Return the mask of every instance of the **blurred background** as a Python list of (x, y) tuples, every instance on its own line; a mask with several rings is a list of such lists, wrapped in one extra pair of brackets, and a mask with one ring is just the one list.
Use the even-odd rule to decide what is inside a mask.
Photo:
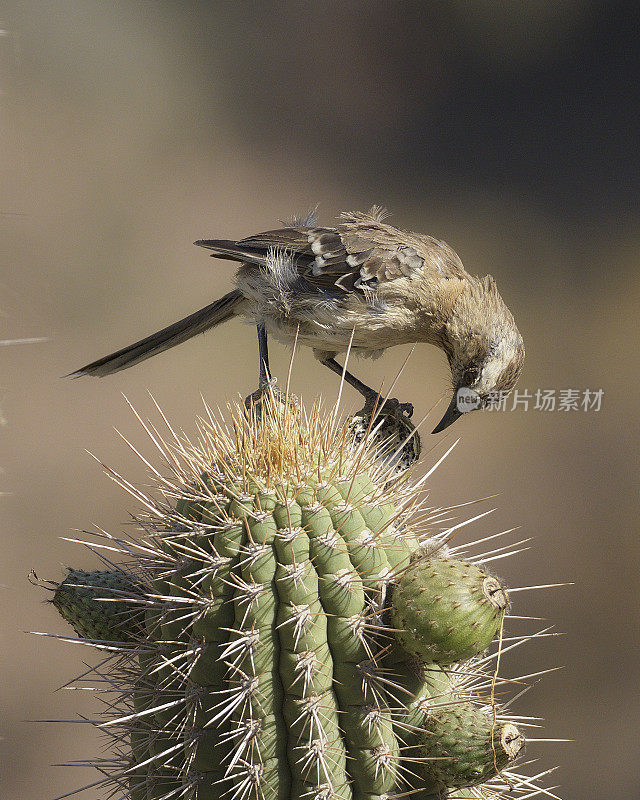
[[(448, 240), (473, 274), (493, 273), (526, 341), (527, 360), (519, 389), (604, 389), (601, 411), (473, 413), (440, 437), (425, 437), (424, 472), (459, 435), (463, 440), (428, 483), (433, 505), (453, 504), (498, 493), (496, 512), (461, 534), (460, 541), (519, 525), (518, 535), (534, 537), (532, 549), (495, 566), (512, 587), (572, 581), (572, 587), (515, 594), (515, 613), (544, 617), (567, 635), (528, 644), (503, 660), (503, 674), (518, 675), (561, 665), (520, 702), (515, 712), (546, 717), (546, 736), (574, 739), (570, 744), (531, 744), (532, 771), (560, 765), (549, 781), (564, 799), (637, 797), (640, 722), (638, 708), (638, 304), (640, 284), (639, 6), (636, 2), (451, 0), (447, 3), (367, 3), (52, 2), (3, 1), (0, 12), (0, 507), (2, 519), (0, 733), (2, 798), (47, 800), (96, 779), (94, 771), (51, 766), (99, 754), (101, 745), (87, 725), (48, 725), (34, 720), (90, 715), (96, 701), (82, 692), (57, 691), (92, 655), (77, 647), (24, 634), (25, 629), (70, 633), (28, 578), (30, 568), (43, 578), (61, 579), (64, 564), (93, 569), (96, 557), (62, 538), (95, 524), (117, 534), (127, 524), (136, 504), (101, 472), (90, 451), (134, 481), (147, 481), (143, 467), (116, 436), (114, 426), (143, 447), (144, 438), (121, 394), (145, 414), (153, 415), (150, 390), (173, 422), (191, 432), (203, 396), (215, 407), (256, 387), (255, 330), (238, 321), (106, 380), (62, 380), (60, 376), (182, 317), (230, 289), (234, 266), (210, 259), (191, 243), (201, 237), (239, 238), (317, 206), (321, 222), (329, 224), (341, 210), (387, 205), (396, 225)], [(441, 352), (421, 345), (413, 354), (394, 394), (414, 403), (419, 420), (448, 390), (447, 366)], [(304, 350), (296, 357), (291, 387), (309, 401), (319, 393), (332, 401), (338, 382)], [(408, 349), (397, 349), (375, 362), (353, 362), (356, 373), (388, 387)], [(284, 379), (290, 353), (275, 343), (272, 367)], [(346, 389), (347, 408), (359, 408), (358, 397)], [(47, 341), (11, 345), (12, 340), (40, 337)], [(106, 795), (94, 788), (82, 795), (92, 800)], [(425, 423), (433, 428), (442, 404)]]

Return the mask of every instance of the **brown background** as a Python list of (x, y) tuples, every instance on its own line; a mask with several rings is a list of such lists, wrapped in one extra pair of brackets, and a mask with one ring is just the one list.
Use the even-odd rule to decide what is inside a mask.
[[(496, 566), (511, 586), (574, 580), (575, 586), (516, 595), (516, 612), (550, 618), (566, 636), (528, 646), (505, 660), (503, 671), (514, 675), (564, 664), (525, 697), (515, 710), (548, 718), (547, 735), (575, 739), (571, 744), (530, 746), (542, 766), (561, 765), (556, 780), (565, 799), (637, 797), (638, 745), (638, 562), (637, 505), (639, 217), (638, 4), (576, 0), (572, 2), (326, 3), (10, 2), (0, 12), (0, 260), (0, 339), (47, 336), (47, 343), (0, 347), (2, 570), (1, 797), (47, 799), (95, 778), (93, 771), (54, 768), (50, 764), (97, 754), (99, 745), (87, 725), (45, 725), (33, 720), (87, 713), (96, 706), (85, 694), (54, 690), (80, 670), (85, 650), (24, 634), (25, 629), (69, 632), (26, 579), (31, 567), (42, 577), (60, 578), (63, 564), (92, 567), (96, 558), (60, 537), (95, 524), (117, 533), (136, 505), (103, 475), (85, 448), (137, 481), (147, 478), (112, 430), (114, 426), (143, 443), (122, 392), (144, 413), (151, 413), (150, 389), (174, 422), (190, 430), (203, 393), (214, 406), (255, 388), (256, 351), (252, 329), (237, 322), (105, 381), (61, 380), (60, 376), (211, 301), (231, 286), (233, 266), (210, 260), (190, 243), (199, 237), (241, 237), (318, 204), (322, 222), (341, 211), (385, 203), (399, 226), (430, 233), (451, 242), (473, 274), (494, 273), (525, 338), (528, 357), (520, 388), (604, 388), (601, 412), (475, 414), (459, 422), (449, 435), (428, 440), (427, 466), (460, 434), (462, 443), (429, 482), (433, 505), (456, 503), (499, 492), (497, 513), (473, 526), (470, 537), (521, 524), (523, 536), (535, 536), (534, 549)], [(398, 396), (415, 403), (417, 419), (444, 394), (449, 380), (442, 353), (418, 346), (398, 386)], [(304, 351), (296, 360), (292, 387), (309, 399), (320, 393), (333, 399), (337, 382)], [(354, 368), (374, 382), (390, 381), (404, 350)], [(286, 372), (287, 351), (273, 346), (275, 372)]]

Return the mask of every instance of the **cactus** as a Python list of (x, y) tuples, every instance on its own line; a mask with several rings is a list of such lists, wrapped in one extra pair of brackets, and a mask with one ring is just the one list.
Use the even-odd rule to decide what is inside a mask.
[[(238, 407), (227, 425), (209, 411), (195, 443), (169, 429), (168, 444), (149, 423), (142, 423), (161, 453), (164, 470), (152, 468), (157, 493), (149, 496), (108, 470), (146, 509), (138, 521), (144, 532), (140, 538), (115, 538), (100, 532), (109, 555), (120, 549), (126, 565), (92, 572), (72, 571), (54, 593), (53, 603), (81, 637), (112, 653), (107, 686), (117, 694), (107, 717), (95, 723), (118, 741), (119, 760), (100, 770), (131, 800), (254, 800), (373, 800), (412, 795), (425, 800), (448, 797), (497, 798), (500, 786), (516, 787), (514, 796), (546, 792), (510, 768), (525, 744), (523, 734), (495, 703), (495, 688), (504, 682), (490, 671), (487, 649), (501, 632), (509, 601), (506, 588), (471, 558), (463, 559), (448, 546), (449, 534), (419, 520), (424, 499), (403, 462), (381, 455), (379, 441), (372, 444), (361, 421), (339, 425), (334, 414), (273, 403), (259, 415)], [(404, 432), (397, 446), (406, 453)]]

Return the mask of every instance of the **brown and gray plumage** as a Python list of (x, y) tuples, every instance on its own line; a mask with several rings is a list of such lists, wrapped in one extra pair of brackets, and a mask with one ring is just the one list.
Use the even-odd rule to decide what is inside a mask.
[[(336, 372), (343, 372), (334, 357), (350, 348), (356, 355), (375, 356), (393, 345), (422, 342), (435, 345), (445, 351), (451, 370), (455, 395), (435, 432), (441, 431), (461, 415), (456, 403), (457, 391), (463, 386), (477, 393), (480, 405), (487, 405), (498, 393), (508, 391), (515, 385), (523, 365), (524, 353), (522, 338), (490, 275), (480, 279), (468, 275), (453, 248), (429, 236), (402, 231), (384, 222), (384, 212), (374, 207), (369, 213), (343, 212), (336, 227), (318, 227), (309, 219), (237, 241), (201, 240), (195, 243), (212, 251), (212, 257), (241, 261), (236, 277), (236, 289), (186, 318), (146, 338), (78, 370), (73, 375), (103, 376), (124, 369), (174, 346), (236, 315), (252, 318), (258, 326), (261, 363), (261, 384), (269, 378), (266, 335), (291, 344), (297, 333), (299, 342), (312, 347), (317, 358)], [(370, 406), (377, 393), (347, 372), (344, 378), (364, 395)]]

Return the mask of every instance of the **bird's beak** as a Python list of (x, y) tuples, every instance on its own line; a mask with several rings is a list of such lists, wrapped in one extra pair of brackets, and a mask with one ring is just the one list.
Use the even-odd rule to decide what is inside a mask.
[(457, 400), (457, 390), (453, 396), (453, 397), (446, 410), (444, 415), (432, 432), (433, 435), (441, 432), (444, 430), (457, 420), (462, 414), (458, 407)]

